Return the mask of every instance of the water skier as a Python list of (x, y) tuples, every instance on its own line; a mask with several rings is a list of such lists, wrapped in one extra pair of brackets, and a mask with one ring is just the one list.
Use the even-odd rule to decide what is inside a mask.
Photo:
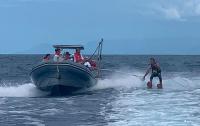
[(147, 84), (148, 89), (149, 88), (152, 88), (152, 81), (154, 77), (158, 77), (159, 79), (160, 84), (157, 84), (157, 86), (160, 90), (161, 89), (163, 88), (162, 83), (161, 69), (159, 65), (154, 58), (150, 58), (150, 63), (148, 68), (143, 78), (145, 81), (145, 77), (150, 73), (148, 72), (152, 71), (150, 78), (150, 80)]

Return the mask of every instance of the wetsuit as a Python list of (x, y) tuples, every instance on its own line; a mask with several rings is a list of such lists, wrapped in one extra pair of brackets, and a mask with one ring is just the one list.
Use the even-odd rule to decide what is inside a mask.
[(150, 81), (152, 81), (154, 77), (158, 77), (161, 83), (162, 81), (161, 70), (159, 66), (157, 66), (156, 62), (155, 64), (151, 64), (152, 73), (150, 77)]

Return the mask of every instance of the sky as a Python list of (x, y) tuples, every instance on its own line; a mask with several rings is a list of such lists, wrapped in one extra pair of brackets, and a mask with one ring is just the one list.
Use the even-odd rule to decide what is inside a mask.
[(31, 53), (47, 53), (53, 51), (52, 44), (81, 44), (85, 45), (86, 53), (91, 53), (94, 49), (95, 46), (101, 38), (104, 38), (104, 45), (103, 52), (106, 54), (157, 54), (161, 55), (166, 54), (183, 55), (187, 54), (192, 55), (200, 55), (200, 0), (0, 0), (0, 54), (19, 54), (23, 53), (27, 54)]

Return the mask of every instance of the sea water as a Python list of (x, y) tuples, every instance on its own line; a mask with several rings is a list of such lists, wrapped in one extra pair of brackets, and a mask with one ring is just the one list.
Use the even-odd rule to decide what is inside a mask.
[[(101, 72), (103, 77), (99, 80), (98, 84), (84, 92), (68, 96), (56, 97), (49, 96), (48, 92), (43, 92), (37, 89), (30, 79), (29, 74), (33, 66), (42, 60), (42, 55), (0, 55), (0, 126), (14, 126), (18, 125), (21, 126), (25, 125), (36, 126), (82, 126), (86, 125), (97, 126), (102, 126), (106, 125), (111, 126), (175, 126), (199, 126), (200, 124), (200, 56), (135, 56), (127, 55), (115, 56), (111, 55), (103, 56), (102, 69), (108, 69)], [(163, 79), (163, 89), (157, 89), (155, 85), (159, 83), (158, 79), (154, 79), (153, 84), (153, 89), (147, 89), (146, 84), (149, 79), (149, 75), (144, 82), (140, 76), (143, 76), (148, 65), (148, 59), (151, 57), (155, 57), (161, 66)]]

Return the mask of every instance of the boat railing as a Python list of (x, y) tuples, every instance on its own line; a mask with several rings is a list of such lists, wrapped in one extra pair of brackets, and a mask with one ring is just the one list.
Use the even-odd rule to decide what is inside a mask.
[(96, 59), (95, 58), (96, 56), (97, 62), (97, 77), (99, 78), (100, 77), (101, 65), (102, 56), (103, 42), (103, 38), (102, 38), (97, 47), (93, 54), (92, 54), (88, 60)]

